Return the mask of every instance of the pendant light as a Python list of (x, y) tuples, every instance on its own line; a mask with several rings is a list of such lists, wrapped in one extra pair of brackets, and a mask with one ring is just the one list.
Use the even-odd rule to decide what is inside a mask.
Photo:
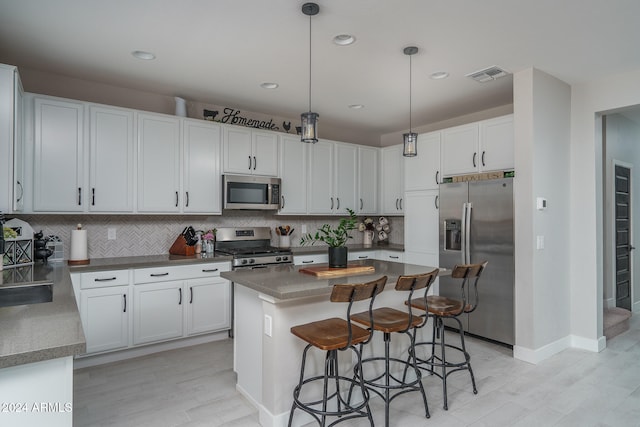
[(418, 52), (418, 48), (414, 46), (410, 46), (403, 49), (404, 54), (409, 56), (410, 63), (409, 82), (409, 132), (403, 134), (403, 156), (408, 157), (413, 157), (417, 155), (417, 133), (412, 132), (411, 125), (411, 100), (412, 78), (412, 65), (411, 56)]
[(311, 58), (311, 17), (319, 13), (319, 6), (315, 3), (305, 3), (302, 7), (302, 12), (309, 17), (309, 111), (301, 114), (301, 141), (307, 143), (315, 143), (318, 141), (317, 130), (317, 123), (319, 116), (318, 114), (311, 111), (311, 73), (312, 69)]

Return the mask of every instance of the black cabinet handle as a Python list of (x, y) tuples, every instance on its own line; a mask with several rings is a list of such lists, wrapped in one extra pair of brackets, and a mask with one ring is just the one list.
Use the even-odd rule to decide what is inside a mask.
[(179, 303), (177, 304), (181, 305), (182, 303), (182, 288), (178, 288), (179, 292)]
[(126, 313), (127, 304), (126, 295), (127, 294), (123, 294), (123, 299), (124, 305), (123, 312)]
[(436, 171), (435, 178), (436, 184), (439, 184), (439, 171)]
[(337, 202), (337, 205), (336, 210), (339, 210), (340, 208), (340, 199), (338, 198), (336, 198)]
[(360, 198), (360, 210), (363, 210), (363, 200), (364, 199)]
[(92, 188), (92, 206), (95, 206), (95, 188)]
[(396, 210), (398, 210), (398, 206), (399, 200), (397, 197), (395, 205), (396, 206)]
[(403, 200), (401, 197), (399, 200), (400, 211), (401, 210), (403, 209), (402, 204)]
[(394, 259), (399, 259), (399, 256), (395, 256), (389, 255), (389, 258)]
[(359, 259), (368, 259), (368, 256), (358, 256)]
[(116, 280), (116, 277), (111, 277), (109, 278), (95, 278), (94, 281), (97, 282), (103, 282)]
[(309, 260), (307, 261), (302, 261), (303, 265), (304, 264), (314, 263), (314, 262), (313, 260)]
[(438, 209), (439, 209), (439, 197), (437, 194), (434, 200), (435, 208)]
[(477, 152), (474, 152), (473, 156), (473, 160), (472, 161), (474, 169), (476, 166), (477, 168), (476, 162)]
[(248, 158), (249, 164), (248, 169), (251, 170), (252, 164), (251, 156), (248, 156)]
[(255, 155), (253, 158), (254, 163), (253, 170), (256, 170), (257, 165), (257, 161)]
[(282, 203), (281, 205), (281, 209), (284, 209), (285, 205), (285, 200), (284, 196), (281, 196)]
[(482, 153), (481, 160), (483, 168), (485, 165), (486, 167), (485, 162), (485, 151), (483, 151)]
[(190, 206), (189, 205), (189, 193), (190, 192), (186, 191), (186, 207)]
[(175, 207), (178, 207), (179, 198), (179, 194), (177, 190), (175, 193), (176, 198)]
[(216, 272), (219, 270), (216, 268), (214, 269), (204, 269), (201, 271), (207, 273), (212, 272)]
[(78, 191), (78, 205), (81, 206), (81, 189), (79, 186)]
[(189, 304), (192, 304), (193, 302), (193, 287), (188, 288), (190, 289), (190, 299)]
[(23, 186), (19, 180), (16, 181), (17, 184), (20, 188), (20, 195), (21, 196), (17, 197), (16, 202), (20, 202), (22, 200), (24, 193), (24, 191)]
[(167, 276), (170, 274), (167, 272), (163, 273), (156, 273), (150, 274), (150, 277), (158, 277)]
[(329, 209), (333, 210), (334, 204), (333, 198), (331, 198), (331, 208)]

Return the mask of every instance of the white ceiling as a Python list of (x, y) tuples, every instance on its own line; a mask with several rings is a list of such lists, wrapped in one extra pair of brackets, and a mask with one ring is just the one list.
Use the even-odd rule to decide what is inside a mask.
[[(381, 135), (409, 128), (409, 59), (401, 52), (405, 46), (414, 45), (421, 49), (413, 58), (413, 127), (512, 103), (512, 76), (480, 85), (464, 75), (495, 64), (513, 73), (533, 66), (572, 85), (640, 67), (640, 0), (321, 0), (320, 13), (312, 18), (313, 71), (312, 82), (312, 110), (320, 114), (321, 126), (361, 131)], [(303, 1), (281, 0), (0, 0), (0, 62), (109, 84), (284, 117), (296, 117), (308, 108), (308, 52), (309, 18), (301, 13)], [(331, 42), (334, 35), (350, 33), (358, 39), (352, 46), (340, 47)], [(141, 61), (130, 56), (132, 50), (145, 50), (157, 54), (155, 61)], [(435, 71), (448, 71), (449, 79), (432, 81), (428, 76)], [(261, 82), (277, 82), (281, 86), (274, 91), (260, 88)], [(365, 104), (365, 109), (353, 110), (346, 107), (351, 104)]]

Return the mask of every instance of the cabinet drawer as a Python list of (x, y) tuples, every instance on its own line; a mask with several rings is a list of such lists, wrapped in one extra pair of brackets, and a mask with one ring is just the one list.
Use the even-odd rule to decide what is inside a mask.
[(188, 278), (191, 279), (199, 278), (218, 277), (220, 273), (226, 271), (230, 271), (231, 267), (229, 262), (222, 262), (220, 263), (194, 264), (190, 268), (191, 273)]
[(175, 280), (182, 280), (196, 278), (218, 276), (221, 271), (230, 271), (230, 264), (227, 262), (219, 263), (208, 263), (166, 267), (158, 267), (138, 269), (134, 270), (134, 284), (160, 282)]
[(354, 260), (375, 259), (376, 257), (376, 251), (349, 251), (348, 254), (348, 260), (350, 261)]
[(81, 280), (80, 281), (81, 289), (87, 289), (107, 287), (118, 286), (125, 286), (129, 284), (129, 270), (116, 270), (81, 273), (80, 276)]
[(294, 255), (294, 265), (304, 265), (315, 264), (328, 263), (328, 254), (318, 254), (314, 255), (306, 255), (300, 256)]

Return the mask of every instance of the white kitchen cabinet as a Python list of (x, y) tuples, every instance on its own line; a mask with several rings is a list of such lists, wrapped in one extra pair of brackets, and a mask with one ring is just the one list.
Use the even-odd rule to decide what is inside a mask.
[(403, 252), (396, 251), (390, 250), (377, 250), (376, 257), (378, 260), (394, 262), (404, 262), (404, 256)]
[(23, 167), (24, 157), (24, 142), (22, 130), (23, 116), (23, 91), (17, 67), (0, 64), (0, 212), (19, 212), (23, 210), (24, 202), (24, 171)]
[(222, 214), (221, 175), (221, 161), (222, 143), (221, 126), (218, 124), (188, 119), (184, 119), (183, 166), (182, 170), (183, 176), (182, 205), (182, 211), (186, 213), (195, 213)]
[(286, 135), (281, 138), (280, 143), (280, 163), (279, 167), (281, 182), (281, 200), (279, 214), (307, 214), (307, 178), (308, 144), (301, 142), (299, 137)]
[(231, 292), (230, 281), (217, 277), (212, 278), (202, 278), (185, 281), (185, 291), (188, 297), (186, 315), (186, 335), (192, 335), (220, 330), (230, 329), (231, 316), (230, 294)]
[(357, 146), (352, 144), (338, 143), (334, 143), (335, 148), (334, 155), (335, 172), (333, 184), (336, 203), (334, 213), (341, 216), (348, 215), (346, 209), (357, 211), (359, 204), (356, 200), (358, 192), (358, 155)]
[(380, 152), (381, 159), (380, 164), (381, 209), (381, 214), (390, 215), (403, 215), (403, 209), (404, 165), (403, 148), (401, 144), (393, 146), (382, 148)]
[(336, 205), (334, 197), (333, 187), (334, 165), (334, 143), (327, 141), (321, 140), (316, 143), (309, 145), (309, 150), (307, 204), (309, 214), (333, 214)]
[(378, 149), (359, 146), (358, 151), (358, 196), (356, 213), (363, 215), (376, 215), (378, 211), (378, 171), (379, 167), (378, 162)]
[(514, 168), (514, 133), (513, 114), (488, 120), (480, 122), (480, 146), (479, 155), (480, 159), (479, 164), (480, 171), (508, 170)]
[(376, 250), (371, 250), (367, 251), (349, 251), (348, 254), (348, 261), (362, 260), (369, 259), (376, 259), (377, 255), (377, 254)]
[(84, 125), (84, 104), (80, 103), (55, 99), (35, 97), (34, 102), (34, 178), (33, 189), (34, 193), (33, 210), (37, 212), (82, 212), (88, 196), (84, 184), (84, 137), (83, 133)]
[(138, 128), (138, 212), (171, 213), (176, 213), (180, 211), (180, 141), (181, 123), (179, 118), (159, 114), (139, 113), (137, 122)]
[(253, 130), (245, 128), (228, 125), (224, 127), (224, 150), (223, 172), (228, 173), (250, 174), (272, 176), (278, 176), (278, 134), (270, 132)]
[(327, 252), (321, 254), (299, 255), (294, 255), (293, 259), (294, 265), (303, 265), (319, 264), (328, 263), (328, 249)]
[(92, 105), (89, 108), (90, 155), (89, 190), (87, 197), (89, 197), (88, 208), (90, 212), (134, 212), (134, 112), (130, 110)]
[(428, 190), (431, 189), (437, 190), (439, 186), (440, 177), (440, 159), (441, 131), (417, 135), (417, 157), (404, 157), (404, 191)]
[(514, 142), (513, 115), (505, 116), (443, 130), (441, 147), (442, 153), (442, 171), (444, 176), (448, 176), (491, 171), (513, 169), (514, 164), (513, 149)]
[(134, 285), (133, 292), (133, 344), (136, 345), (167, 340), (183, 336), (183, 309), (185, 301), (185, 295), (183, 295), (183, 281), (160, 282)]
[[(428, 190), (426, 191), (413, 191), (405, 193), (404, 246), (406, 253), (439, 254), (439, 229), (438, 190)], [(409, 262), (407, 257), (405, 261)]]
[(131, 303), (128, 286), (115, 286), (109, 287), (81, 290), (80, 312), (86, 341), (86, 352), (90, 354), (104, 351), (128, 348), (129, 340), (129, 316)]

